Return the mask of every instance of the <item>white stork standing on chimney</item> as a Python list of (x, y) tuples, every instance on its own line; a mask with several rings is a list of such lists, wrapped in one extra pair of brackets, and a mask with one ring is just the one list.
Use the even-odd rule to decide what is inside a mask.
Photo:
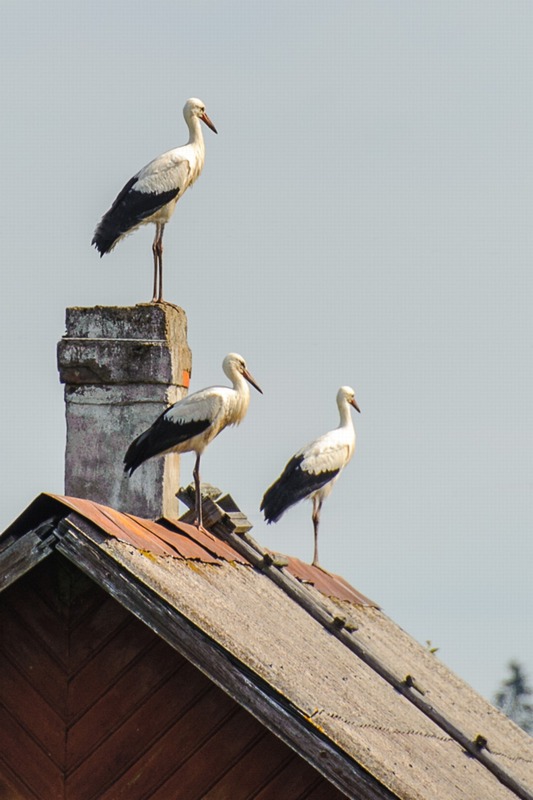
[(189, 130), (189, 140), (186, 145), (169, 151), (155, 158), (128, 181), (116, 198), (112, 206), (102, 218), (95, 231), (92, 241), (101, 256), (111, 251), (122, 238), (144, 224), (155, 223), (156, 231), (152, 247), (154, 262), (154, 285), (152, 302), (162, 302), (162, 263), (163, 247), (162, 240), (165, 226), (172, 215), (178, 200), (200, 175), (205, 161), (205, 148), (200, 119), (217, 134), (216, 128), (206, 113), (204, 102), (196, 98), (191, 98), (185, 103), (183, 114)]
[(338, 391), (336, 398), (340, 416), (339, 427), (321, 436), (301, 449), (289, 460), (282, 473), (272, 486), (265, 492), (260, 507), (268, 523), (277, 522), (287, 509), (303, 499), (312, 499), (313, 505), (312, 517), (314, 529), (314, 549), (313, 566), (319, 566), (318, 555), (318, 532), (321, 508), (324, 500), (330, 493), (341, 472), (351, 459), (355, 448), (355, 432), (349, 406), (353, 407), (359, 412), (353, 388), (344, 385)]

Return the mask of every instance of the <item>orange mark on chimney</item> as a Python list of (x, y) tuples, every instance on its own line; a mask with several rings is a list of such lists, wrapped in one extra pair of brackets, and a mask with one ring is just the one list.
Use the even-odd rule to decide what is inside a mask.
[(182, 384), (185, 388), (189, 388), (190, 382), (190, 372), (186, 370), (182, 370)]

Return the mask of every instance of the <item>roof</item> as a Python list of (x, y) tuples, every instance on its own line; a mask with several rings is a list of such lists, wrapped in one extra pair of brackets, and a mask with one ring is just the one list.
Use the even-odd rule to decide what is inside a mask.
[(239, 527), (238, 514), (220, 502), (204, 517), (213, 537), (179, 520), (145, 521), (85, 500), (41, 494), (5, 532), (0, 553), (1, 589), (55, 550), (73, 562), (308, 761), (349, 797), (451, 800), (533, 798), (533, 739), (514, 725), (409, 636), (374, 604), (339, 577), (263, 550)]

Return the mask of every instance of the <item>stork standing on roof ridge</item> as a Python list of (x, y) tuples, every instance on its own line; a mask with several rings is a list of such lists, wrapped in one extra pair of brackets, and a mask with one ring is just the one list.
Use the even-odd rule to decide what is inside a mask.
[(196, 392), (175, 403), (156, 419), (152, 426), (135, 439), (129, 447), (124, 459), (124, 469), (130, 476), (144, 461), (155, 456), (171, 452), (183, 453), (192, 451), (196, 453), (196, 460), (193, 472), (196, 494), (195, 524), (203, 528), (200, 471), (200, 463), (201, 455), (212, 440), (227, 426), (239, 424), (246, 415), (250, 400), (249, 383), (262, 394), (262, 391), (250, 373), (242, 356), (231, 352), (224, 358), (222, 366), (224, 373), (232, 381), (232, 387), (214, 386)]
[(178, 200), (200, 175), (205, 161), (205, 148), (200, 119), (216, 134), (216, 128), (208, 116), (203, 102), (196, 98), (190, 98), (185, 103), (183, 114), (189, 130), (189, 140), (187, 144), (164, 153), (150, 162), (128, 181), (116, 198), (110, 209), (103, 216), (95, 231), (92, 241), (101, 256), (111, 251), (122, 238), (144, 224), (155, 223), (156, 231), (152, 247), (154, 263), (154, 284), (152, 302), (162, 302), (163, 236), (165, 226), (173, 214)]
[(277, 522), (289, 507), (304, 499), (312, 499), (313, 505), (312, 517), (314, 529), (314, 547), (313, 566), (319, 566), (318, 553), (318, 533), (321, 508), (324, 500), (330, 493), (341, 472), (351, 459), (354, 453), (356, 437), (349, 406), (353, 407), (359, 412), (353, 388), (344, 385), (338, 390), (336, 398), (340, 416), (340, 422), (338, 427), (321, 436), (301, 449), (290, 459), (280, 476), (264, 494), (260, 508), (268, 523)]

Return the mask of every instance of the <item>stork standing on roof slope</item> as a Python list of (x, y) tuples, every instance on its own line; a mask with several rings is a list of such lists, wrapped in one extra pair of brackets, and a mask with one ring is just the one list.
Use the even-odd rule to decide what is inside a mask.
[(330, 493), (336, 480), (353, 455), (355, 447), (355, 432), (349, 406), (353, 407), (359, 412), (353, 388), (344, 385), (338, 391), (336, 398), (340, 416), (339, 426), (318, 438), (301, 449), (290, 459), (282, 473), (272, 486), (265, 492), (260, 507), (268, 523), (277, 522), (289, 507), (304, 499), (312, 499), (313, 505), (312, 517), (314, 529), (314, 547), (313, 566), (319, 566), (318, 553), (318, 532), (321, 508), (324, 500)]
[(155, 158), (128, 181), (96, 228), (92, 241), (101, 256), (111, 251), (122, 238), (144, 224), (155, 223), (156, 231), (152, 247), (154, 263), (154, 284), (152, 302), (162, 302), (162, 277), (163, 235), (165, 226), (173, 214), (178, 200), (200, 175), (205, 161), (205, 149), (200, 119), (216, 134), (216, 129), (206, 112), (204, 103), (196, 98), (189, 98), (185, 104), (183, 114), (189, 130), (189, 140), (186, 145), (171, 150)]
[(200, 462), (201, 456), (207, 446), (226, 426), (239, 424), (244, 418), (249, 405), (250, 395), (248, 382), (262, 394), (262, 391), (248, 370), (242, 356), (231, 352), (225, 358), (222, 365), (224, 373), (232, 381), (232, 388), (217, 386), (207, 388), (186, 397), (173, 405), (157, 418), (150, 428), (135, 439), (129, 447), (124, 459), (124, 469), (130, 476), (143, 462), (152, 457), (174, 451), (180, 453), (194, 451), (196, 455), (196, 461), (193, 473), (196, 495), (195, 524), (203, 528), (200, 471)]

